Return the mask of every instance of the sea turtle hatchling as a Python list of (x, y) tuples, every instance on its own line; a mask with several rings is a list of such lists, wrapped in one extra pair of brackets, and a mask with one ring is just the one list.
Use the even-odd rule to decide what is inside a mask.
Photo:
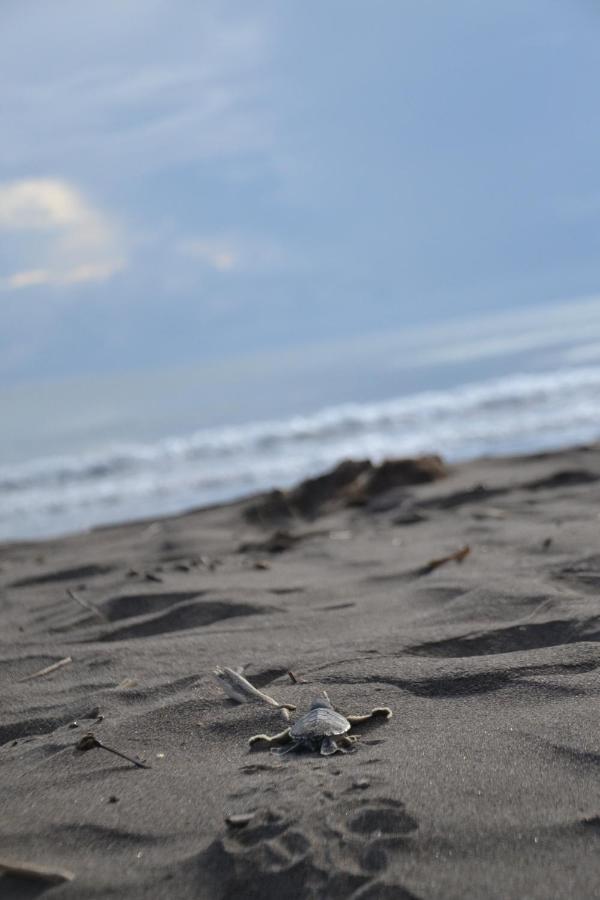
[(338, 752), (352, 752), (352, 745), (358, 738), (348, 733), (352, 725), (363, 723), (375, 717), (391, 718), (392, 712), (388, 707), (374, 708), (369, 714), (344, 716), (334, 709), (326, 693), (324, 697), (318, 698), (311, 704), (309, 711), (298, 719), (281, 733), (271, 736), (260, 734), (248, 738), (250, 746), (263, 742), (273, 746), (284, 745), (275, 752), (286, 753), (299, 748), (304, 748), (314, 751), (320, 750), (321, 755), (327, 756)]

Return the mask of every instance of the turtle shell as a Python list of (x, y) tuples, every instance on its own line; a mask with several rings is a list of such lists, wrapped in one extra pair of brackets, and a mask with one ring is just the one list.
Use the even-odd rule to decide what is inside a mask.
[(315, 706), (293, 723), (290, 729), (290, 736), (296, 740), (322, 738), (328, 736), (336, 736), (346, 733), (351, 727), (347, 719), (340, 713), (328, 706)]

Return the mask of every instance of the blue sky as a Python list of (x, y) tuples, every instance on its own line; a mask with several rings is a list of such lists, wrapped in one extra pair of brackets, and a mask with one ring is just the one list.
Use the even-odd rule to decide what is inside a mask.
[(0, 146), (0, 384), (7, 385), (65, 377), (146, 371), (330, 343), (343, 355), (343, 342), (419, 325), (592, 295), (600, 287), (600, 120), (596, 98), (600, 76), (600, 15), (592, 0), (455, 0), (351, 0), (200, 3), (195, 0), (52, 0), (4, 0), (0, 8), (0, 105), (3, 125)]

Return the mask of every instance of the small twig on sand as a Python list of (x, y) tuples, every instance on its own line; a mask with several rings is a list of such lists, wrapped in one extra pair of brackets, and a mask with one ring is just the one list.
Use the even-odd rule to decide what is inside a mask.
[(68, 656), (42, 669), (31, 674), (18, 679), (19, 682), (24, 682), (38, 677), (42, 677), (53, 672), (58, 669), (72, 662), (72, 657)]
[(137, 767), (147, 769), (151, 768), (150, 766), (113, 748), (109, 747), (98, 739), (91, 733), (86, 733), (79, 741), (76, 745), (76, 749), (80, 751), (87, 751), (96, 748), (101, 748), (128, 761)]
[(66, 589), (67, 595), (81, 606), (89, 611), (106, 624), (108, 620), (104, 613), (88, 600), (81, 597), (71, 589)]
[(32, 863), (23, 863), (18, 861), (5, 858), (0, 858), (0, 872), (14, 877), (18, 877), (26, 879), (32, 879), (50, 884), (59, 884), (65, 882), (72, 881), (75, 877), (74, 873), (66, 869), (55, 867), (50, 867), (39, 865)]
[(293, 684), (305, 684), (306, 682), (302, 677), (298, 677), (294, 672), (290, 670), (287, 674)]
[(249, 813), (231, 814), (225, 817), (226, 824), (234, 828), (241, 828), (246, 826), (255, 817), (256, 813), (254, 812), (247, 812)]
[(454, 552), (444, 557), (432, 560), (420, 568), (416, 570), (416, 575), (421, 576), (429, 574), (441, 566), (453, 561), (461, 564), (471, 551), (469, 546), (465, 544), (465, 546)]
[(225, 693), (233, 700), (239, 703), (255, 701), (261, 701), (281, 710), (284, 719), (289, 720), (289, 710), (295, 710), (296, 706), (286, 703), (282, 704), (262, 691), (253, 686), (250, 682), (239, 673), (228, 667), (216, 667), (214, 674)]
[(159, 576), (151, 572), (146, 572), (145, 575), (145, 580), (153, 582), (162, 583), (163, 579)]

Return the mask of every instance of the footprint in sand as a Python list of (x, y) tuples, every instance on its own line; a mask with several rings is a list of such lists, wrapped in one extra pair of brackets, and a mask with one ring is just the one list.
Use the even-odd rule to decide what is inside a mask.
[(353, 810), (346, 819), (348, 829), (358, 835), (367, 835), (377, 838), (381, 837), (386, 838), (406, 835), (416, 830), (418, 826), (416, 819), (409, 815), (400, 801), (390, 800), (366, 800), (356, 802), (353, 806)]
[(411, 836), (418, 828), (418, 821), (407, 812), (402, 802), (391, 799), (366, 798), (350, 802), (341, 802), (328, 815), (326, 820), (330, 831), (338, 837), (341, 846), (347, 848), (347, 854), (359, 868), (364, 875), (371, 877), (386, 871), (389, 864), (388, 850), (410, 847)]
[(215, 840), (203, 854), (206, 868), (218, 872), (221, 885), (225, 888), (224, 896), (229, 896), (227, 887), (222, 884), (222, 873), (228, 870), (232, 875), (243, 873), (242, 881), (247, 877), (251, 881), (260, 876), (279, 874), (294, 868), (310, 852), (310, 842), (299, 830), (292, 827), (290, 819), (281, 813), (272, 809), (265, 809), (257, 811), (247, 825), (241, 828), (230, 828), (220, 837)]

